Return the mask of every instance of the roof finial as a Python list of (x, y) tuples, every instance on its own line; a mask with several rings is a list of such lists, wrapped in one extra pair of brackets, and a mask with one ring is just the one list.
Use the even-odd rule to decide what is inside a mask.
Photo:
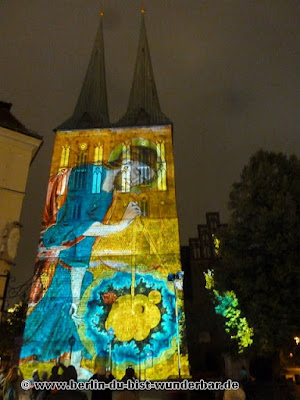
[(147, 37), (146, 27), (144, 15), (146, 9), (142, 8), (141, 11), (141, 19), (138, 49), (133, 79), (129, 99), (126, 113), (121, 118), (115, 125), (120, 127), (129, 126), (141, 126), (164, 125), (168, 125), (172, 123), (162, 112), (160, 108), (159, 100), (153, 73), (149, 48)]
[(72, 116), (67, 120), (56, 128), (56, 130), (67, 130), (90, 129), (110, 126), (108, 110), (105, 72), (104, 51), (103, 28), (103, 12), (100, 12), (101, 17), (98, 23), (98, 28), (90, 60), (78, 99)]

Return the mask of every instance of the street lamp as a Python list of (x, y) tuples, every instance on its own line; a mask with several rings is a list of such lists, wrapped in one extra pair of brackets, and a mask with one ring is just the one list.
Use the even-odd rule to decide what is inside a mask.
[(110, 369), (111, 372), (112, 370), (112, 344), (115, 332), (113, 328), (111, 327), (110, 327), (107, 332), (108, 337), (109, 353), (109, 357), (108, 368), (106, 369)]
[(179, 325), (178, 307), (177, 298), (177, 289), (183, 290), (182, 289), (183, 279), (184, 273), (183, 271), (179, 271), (175, 274), (171, 273), (168, 276), (168, 281), (173, 282), (174, 286), (175, 300), (175, 313), (176, 323), (177, 343), (178, 363), (178, 370), (179, 378), (181, 378), (181, 359), (180, 346)]
[(73, 347), (75, 344), (76, 340), (74, 336), (73, 335), (69, 338), (68, 342), (70, 346), (70, 365), (71, 363), (72, 357), (72, 353)]

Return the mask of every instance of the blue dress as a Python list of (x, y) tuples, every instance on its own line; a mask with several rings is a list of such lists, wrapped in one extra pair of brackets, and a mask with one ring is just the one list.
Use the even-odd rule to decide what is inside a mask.
[[(88, 268), (95, 237), (84, 237), (75, 244), (76, 240), (96, 221), (102, 222), (112, 201), (113, 193), (102, 191), (102, 185), (106, 176), (106, 170), (97, 166), (89, 165), (84, 168), (74, 168), (69, 177), (67, 197), (64, 204), (58, 212), (56, 224), (47, 229), (43, 237), (43, 243), (46, 248), (65, 245), (69, 242), (69, 247), (60, 252), (58, 261), (52, 282), (46, 293), (27, 318), (21, 355), (22, 359), (35, 355), (38, 361), (45, 361), (52, 360), (71, 350), (69, 340), (72, 336), (76, 339), (71, 351), (83, 351), (82, 356), (86, 358), (92, 358), (83, 345), (78, 335), (76, 326), (70, 314), (70, 309), (72, 304), (71, 279), (70, 267), (83, 268)], [(158, 290), (161, 294), (162, 299), (158, 306), (161, 313), (161, 320), (159, 324), (143, 342), (138, 342), (133, 339), (123, 343), (115, 343), (112, 354), (112, 362), (119, 364), (127, 361), (136, 364), (149, 362), (149, 351), (154, 359), (159, 358), (167, 350), (171, 348), (172, 341), (176, 335), (175, 306), (175, 294), (169, 291), (166, 280), (150, 274), (142, 274), (136, 273), (135, 282), (146, 295), (152, 290)], [(131, 273), (118, 271), (113, 277), (100, 280), (92, 290), (83, 316), (85, 327), (85, 335), (94, 345), (94, 353), (101, 357), (108, 357), (108, 336), (103, 322), (106, 317), (107, 310), (101, 300), (102, 294), (112, 290), (119, 295), (129, 294), (132, 282)], [(92, 273), (87, 271), (82, 282), (81, 297), (86, 289), (93, 281)]]
[[(60, 252), (58, 263), (50, 286), (44, 296), (27, 318), (20, 358), (24, 358), (35, 355), (40, 362), (53, 359), (70, 350), (69, 340), (72, 335), (75, 339), (75, 343), (72, 347), (72, 351), (83, 350), (83, 346), (79, 338), (75, 324), (70, 315), (72, 300), (70, 270), (65, 266), (88, 268), (95, 237), (85, 237), (79, 242)], [(113, 193), (102, 191), (102, 185), (106, 176), (106, 170), (97, 166), (90, 165), (83, 167), (73, 168), (69, 178), (67, 198), (64, 204), (58, 213), (56, 224), (50, 227), (45, 233), (43, 237), (44, 246), (50, 249), (54, 246), (61, 246), (78, 238), (96, 221), (102, 221), (112, 201)], [(82, 284), (81, 296), (93, 280), (92, 273), (86, 272)]]

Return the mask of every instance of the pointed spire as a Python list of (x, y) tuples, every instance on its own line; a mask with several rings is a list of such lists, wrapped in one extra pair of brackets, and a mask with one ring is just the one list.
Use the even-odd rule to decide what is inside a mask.
[(103, 12), (100, 12), (101, 17), (90, 60), (85, 78), (83, 84), (73, 115), (67, 120), (56, 128), (55, 130), (66, 130), (85, 129), (106, 127), (110, 126), (108, 111), (107, 93), (106, 84), (104, 54), (103, 25)]
[(144, 13), (145, 15), (145, 9), (141, 9), (141, 22), (139, 42), (134, 75), (127, 110), (125, 114), (116, 124), (116, 126), (138, 126), (161, 125), (171, 124), (171, 122), (161, 111), (153, 73), (151, 60), (147, 37)]

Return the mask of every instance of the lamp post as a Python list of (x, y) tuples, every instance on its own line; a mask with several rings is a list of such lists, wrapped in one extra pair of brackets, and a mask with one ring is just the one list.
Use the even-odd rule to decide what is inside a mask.
[(111, 327), (110, 327), (107, 332), (108, 338), (109, 354), (108, 367), (105, 369), (112, 371), (112, 344), (114, 336), (115, 333), (113, 328)]
[(179, 271), (175, 274), (170, 273), (168, 276), (168, 281), (169, 281), (173, 282), (174, 286), (175, 302), (175, 315), (176, 323), (177, 343), (178, 363), (178, 373), (180, 379), (181, 377), (181, 357), (180, 346), (179, 325), (178, 307), (177, 298), (177, 289), (178, 287), (182, 288), (183, 277), (184, 273), (183, 271)]
[(75, 344), (76, 340), (74, 336), (73, 335), (69, 338), (68, 342), (70, 346), (70, 363), (71, 365), (72, 355), (73, 347)]

